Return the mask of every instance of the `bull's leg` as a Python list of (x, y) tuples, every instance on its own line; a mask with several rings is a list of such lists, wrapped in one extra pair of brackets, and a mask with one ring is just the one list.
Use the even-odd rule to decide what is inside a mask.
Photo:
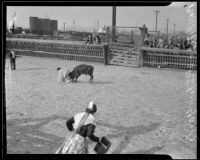
[(75, 77), (75, 82), (77, 82), (78, 77), (79, 76)]
[(93, 83), (93, 75), (92, 74), (88, 74), (90, 75), (90, 79), (89, 82)]

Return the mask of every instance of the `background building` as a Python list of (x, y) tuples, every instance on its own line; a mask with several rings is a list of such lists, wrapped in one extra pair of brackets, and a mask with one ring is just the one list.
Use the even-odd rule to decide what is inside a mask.
[(58, 21), (56, 20), (44, 19), (36, 17), (29, 17), (30, 28), (30, 32), (33, 34), (49, 35), (54, 35), (52, 34), (56, 31), (58, 31)]

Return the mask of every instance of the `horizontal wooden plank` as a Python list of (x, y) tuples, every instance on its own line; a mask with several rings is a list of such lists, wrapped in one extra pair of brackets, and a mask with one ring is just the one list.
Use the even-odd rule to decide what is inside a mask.
[(130, 58), (126, 57), (122, 57), (119, 59), (124, 60), (132, 61), (139, 60), (139, 57), (134, 57)]
[(129, 53), (128, 52), (127, 56), (138, 56), (139, 54), (139, 52), (136, 52), (134, 51)]
[(118, 60), (113, 60), (115, 61), (110, 61), (110, 63), (124, 63), (123, 59), (122, 61)]
[(118, 56), (118, 54), (112, 53), (113, 54), (109, 54), (114, 57)]
[(171, 57), (184, 58), (197, 58), (196, 55), (191, 55), (193, 56), (187, 55), (189, 56), (175, 55), (161, 54), (151, 53), (147, 53), (147, 56), (152, 56), (165, 57)]
[(117, 63), (122, 64), (132, 64), (135, 65), (140, 63), (136, 61), (133, 62), (125, 61), (124, 61), (113, 61), (109, 62), (112, 63), (119, 64)]
[(114, 59), (109, 61), (114, 62), (118, 62), (123, 63), (130, 62), (128, 63), (138, 62), (140, 60), (136, 59)]
[[(139, 57), (139, 54), (125, 54), (127, 55), (123, 55), (123, 57), (127, 57), (131, 58), (134, 57), (132, 58)], [(118, 56), (120, 54), (113, 53), (109, 54), (114, 57)]]
[[(111, 49), (110, 52), (121, 53), (128, 51), (129, 50), (121, 50), (115, 49)], [(133, 47), (133, 51), (129, 52), (130, 53), (139, 52), (134, 48)]]
[(116, 47), (123, 48), (133, 48), (137, 45), (129, 45), (131, 46), (123, 45), (119, 45), (111, 44), (110, 47), (112, 48)]
[[(137, 50), (135, 50), (135, 48), (132, 49), (129, 49), (129, 50), (118, 50), (118, 49), (112, 49), (110, 50), (110, 54), (111, 52), (119, 53), (120, 54), (120, 53), (123, 53), (127, 51), (130, 51), (129, 53), (140, 53)], [(132, 50), (131, 52), (130, 50)]]
[(161, 63), (155, 62), (149, 62), (143, 61), (144, 64), (150, 64), (163, 65), (182, 65), (186, 66), (189, 65), (194, 66), (198, 66), (195, 64), (191, 64), (179, 63), (175, 63), (165, 62)]
[(111, 42), (110, 45), (113, 46), (120, 46), (133, 47), (135, 45), (131, 43), (124, 43), (120, 42), (122, 43), (118, 42)]
[(118, 46), (112, 45), (108, 47), (111, 49), (117, 49), (122, 50), (132, 48), (138, 48), (140, 46), (136, 44), (136, 45), (130, 47), (126, 46)]
[(109, 51), (111, 52), (110, 53), (122, 54), (124, 51), (125, 50), (121, 50), (113, 49)]
[(68, 56), (83, 57), (98, 58), (103, 58), (105, 57), (95, 56), (81, 55), (73, 54), (69, 54), (65, 53), (67, 54), (59, 53), (51, 52), (37, 51), (25, 50), (15, 49), (16, 51), (25, 52), (39, 53), (50, 54), (59, 55)]
[[(140, 55), (138, 54), (127, 54), (122, 56), (131, 57), (138, 57)], [(114, 56), (118, 56), (120, 54), (112, 53), (109, 55)]]
[[(110, 54), (112, 52), (119, 53), (123, 53), (129, 50), (131, 49), (126, 50), (128, 49), (121, 50), (115, 49), (110, 49)], [(135, 49), (137, 48), (132, 48), (134, 49), (130, 52), (128, 53), (135, 53), (135, 52), (139, 53), (139, 50)]]
[(145, 47), (141, 47), (141, 50), (144, 51), (148, 52), (151, 53), (149, 52), (154, 53), (160, 53), (160, 54), (164, 53), (168, 53), (174, 55), (184, 54), (186, 55), (190, 54), (188, 55), (192, 54), (196, 55), (197, 53), (198, 52), (194, 50), (192, 51), (184, 50), (174, 49), (170, 49), (156, 48)]
[(116, 64), (128, 64), (137, 65), (139, 63), (137, 62), (127, 62), (121, 61), (123, 62), (114, 61), (109, 63)]
[(122, 64), (113, 62), (109, 64), (114, 65), (125, 66), (138, 68), (139, 66), (139, 64), (128, 64), (120, 63)]
[(122, 57), (122, 56), (127, 54), (132, 51), (134, 50), (132, 49), (130, 50), (129, 50), (121, 54), (120, 54), (116, 57), (114, 58), (116, 59)]

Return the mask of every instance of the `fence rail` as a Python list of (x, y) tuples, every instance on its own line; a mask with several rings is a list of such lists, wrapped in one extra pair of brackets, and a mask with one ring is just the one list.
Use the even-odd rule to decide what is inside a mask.
[(141, 54), (142, 66), (147, 67), (167, 68), (173, 69), (184, 70), (190, 69), (192, 70), (196, 70), (197, 68), (197, 55), (196, 51), (178, 50), (166, 49), (162, 49), (152, 48), (142, 47), (141, 50)]
[(8, 50), (12, 48), (17, 52), (15, 53), (19, 55), (34, 56), (45, 57), (56, 58), (60, 58), (70, 60), (81, 61), (94, 62), (107, 64), (108, 62), (107, 58), (108, 56), (108, 46), (104, 45), (96, 45), (76, 44), (64, 43), (52, 41), (48, 41), (22, 40), (16, 40), (8, 39), (6, 45), (6, 49)]

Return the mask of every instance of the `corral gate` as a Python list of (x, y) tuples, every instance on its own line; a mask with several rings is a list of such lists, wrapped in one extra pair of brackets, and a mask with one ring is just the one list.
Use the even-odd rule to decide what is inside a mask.
[(142, 31), (138, 28), (140, 27), (125, 27), (115, 26), (117, 27), (110, 26), (112, 27), (107, 27), (107, 41), (109, 48), (110, 53), (109, 60), (109, 64), (114, 65), (118, 65), (134, 67), (139, 67), (140, 65), (140, 58), (141, 54), (140, 53), (140, 49), (143, 43), (141, 32)]

